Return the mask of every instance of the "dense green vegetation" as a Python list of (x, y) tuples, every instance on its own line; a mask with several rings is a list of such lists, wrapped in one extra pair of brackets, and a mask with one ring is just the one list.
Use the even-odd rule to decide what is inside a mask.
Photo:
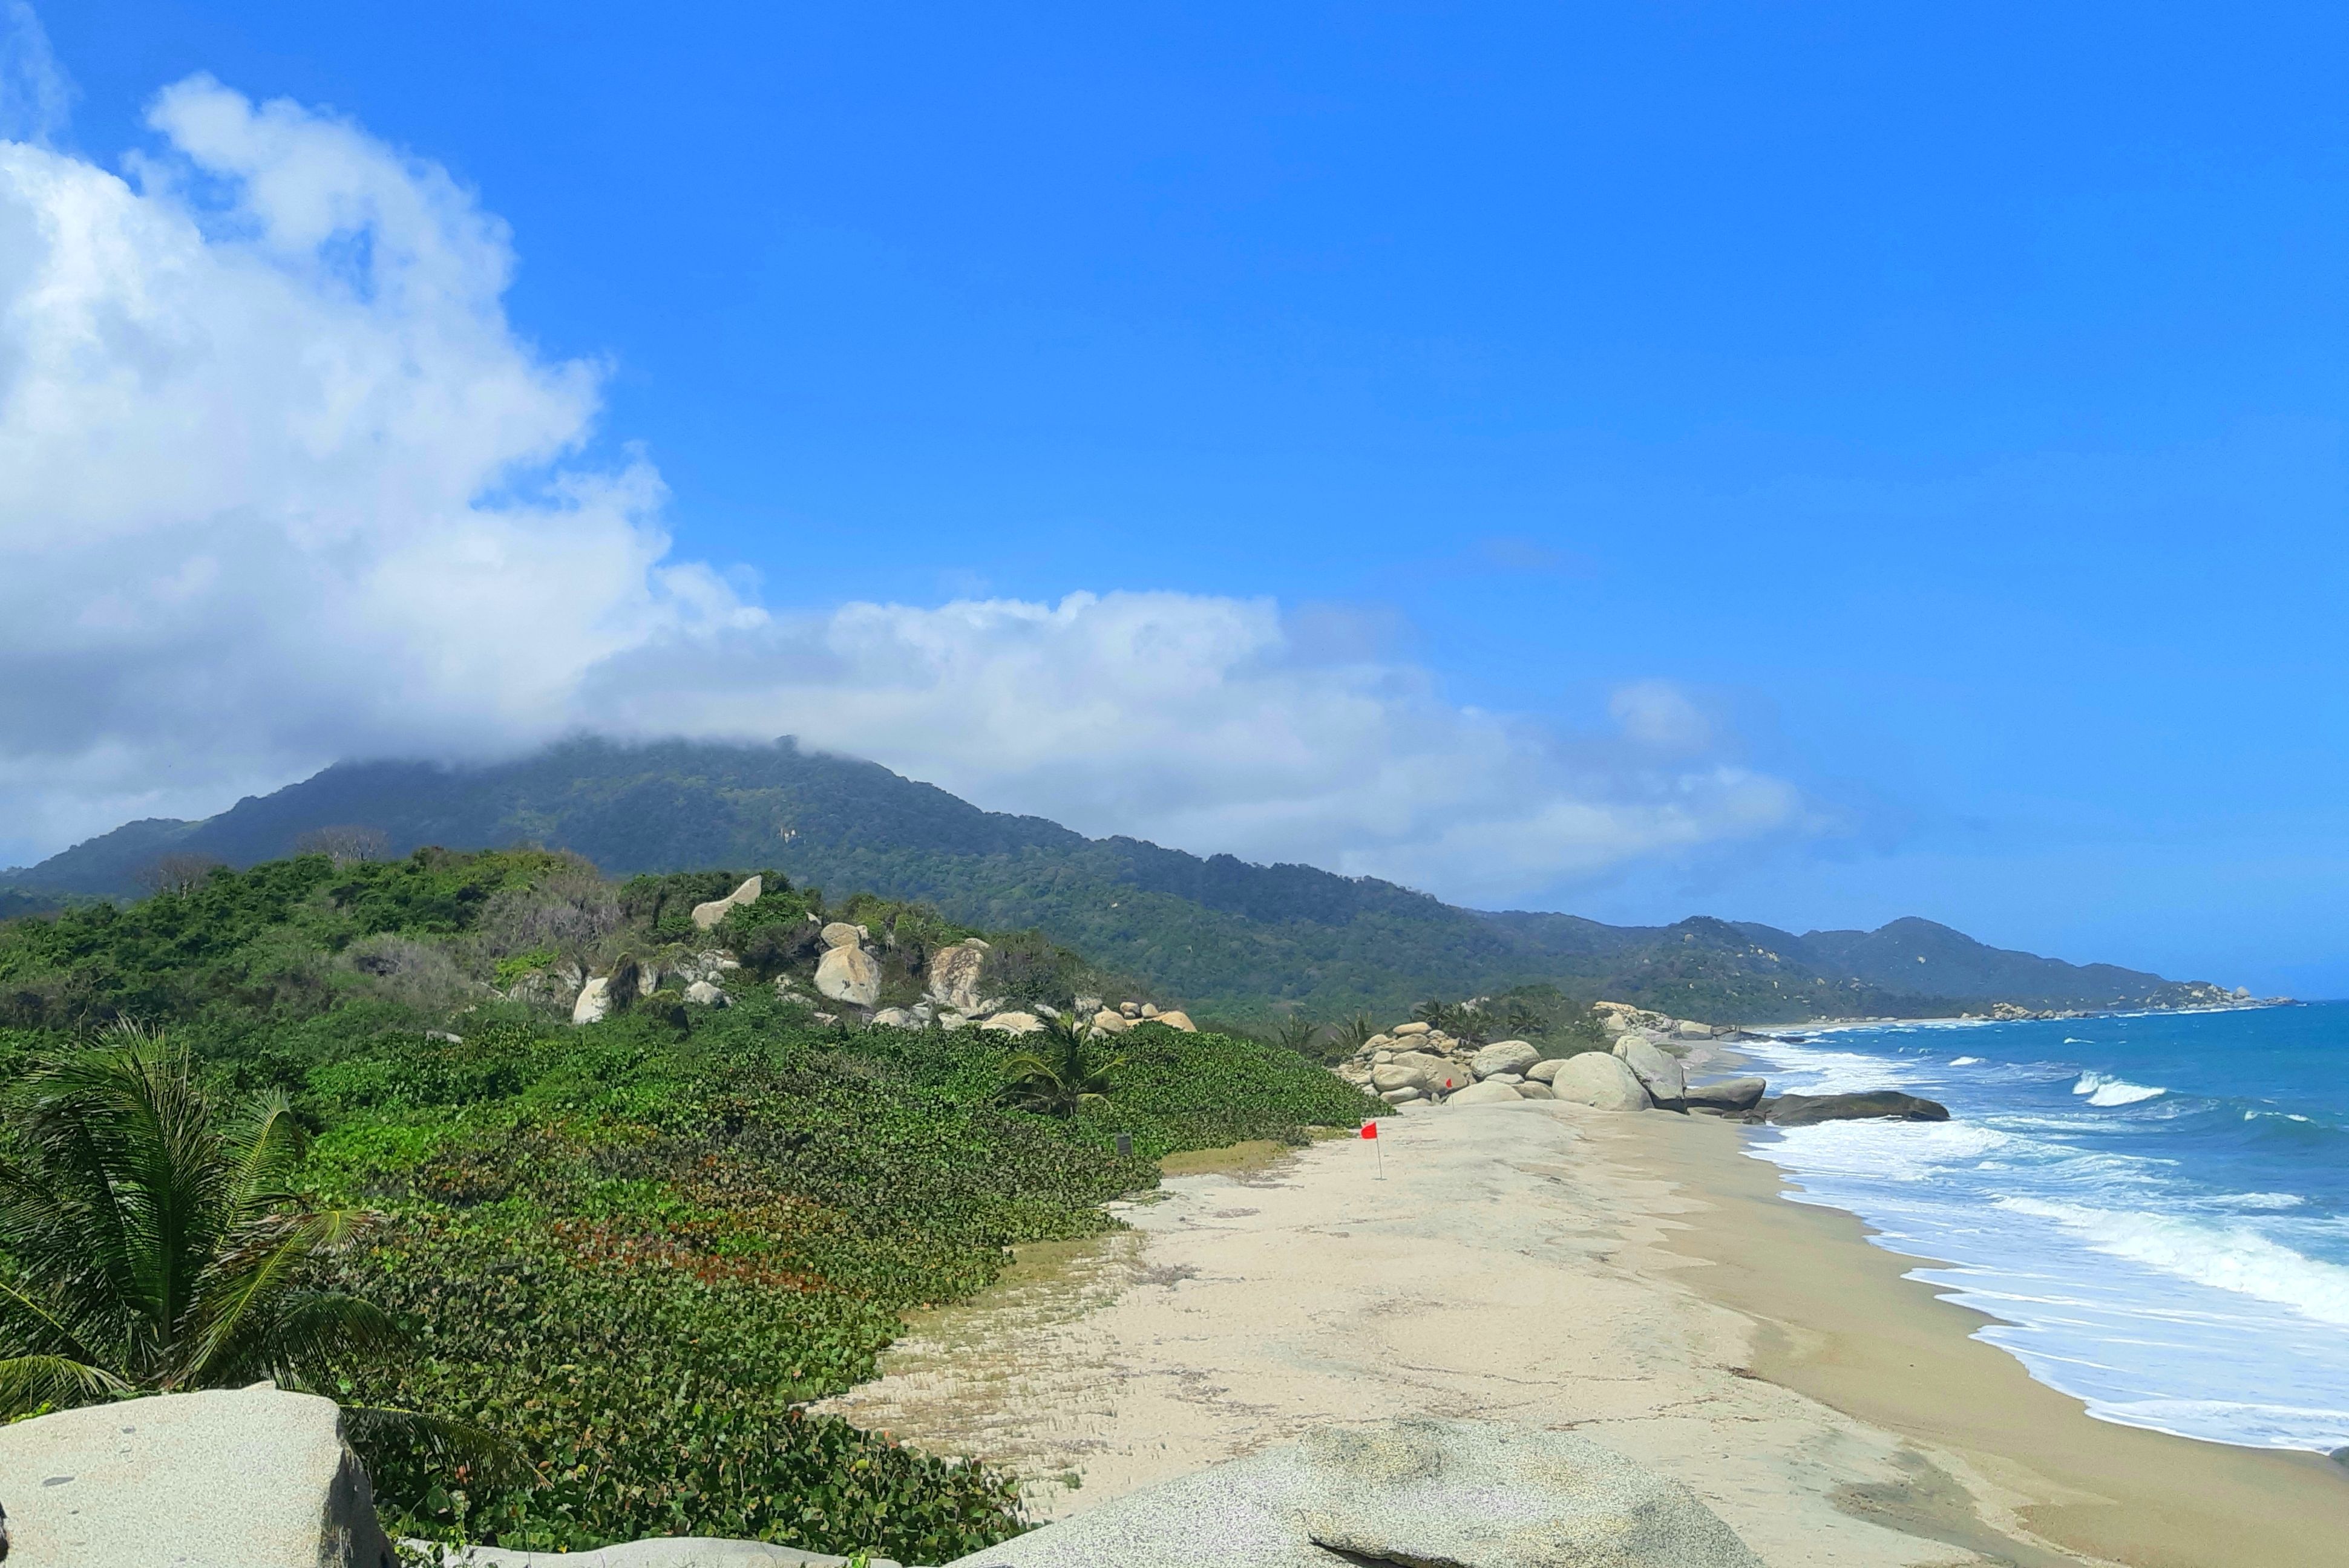
[(961, 925), (988, 930), (1034, 930), (1204, 1016), (1268, 1028), (1291, 1016), (1328, 1025), (1366, 1009), (1389, 1021), (1427, 995), (1456, 997), (1546, 983), (1587, 1003), (1605, 996), (1717, 1022), (1792, 1021), (1825, 1015), (1949, 1015), (2000, 999), (2034, 1007), (2160, 1006), (2191, 999), (2186, 988), (2152, 975), (1994, 950), (1926, 922), (1899, 922), (1877, 933), (1792, 933), (1701, 917), (1661, 927), (1619, 927), (1560, 913), (1481, 914), (1380, 880), (1184, 853), (1127, 838), (1090, 840), (1044, 820), (990, 812), (870, 764), (777, 746), (576, 741), (500, 766), (463, 769), (400, 763), (347, 764), (200, 823), (140, 821), (75, 848), (20, 875), (25, 888), (121, 893), (163, 856), (208, 854), (241, 865), (287, 854), (314, 834), (339, 841), (376, 830), (399, 850), (431, 841), (488, 847), (533, 842), (571, 848), (616, 874), (775, 863), (796, 879), (927, 904)]
[[(379, 1216), (306, 1267), (303, 1286), (376, 1304), (401, 1331), (395, 1347), (322, 1372), (346, 1399), (487, 1428), (512, 1440), (528, 1470), (484, 1473), (413, 1429), (368, 1429), (362, 1440), (389, 1524), (415, 1534), (555, 1550), (659, 1533), (716, 1534), (938, 1562), (998, 1540), (1021, 1524), (1008, 1482), (986, 1469), (926, 1456), (800, 1407), (868, 1375), (907, 1307), (964, 1296), (992, 1280), (1012, 1243), (1086, 1235), (1107, 1226), (1102, 1202), (1153, 1183), (1163, 1154), (1352, 1122), (1366, 1108), (1360, 1093), (1278, 1046), (1146, 1026), (1062, 1069), (1083, 1081), (1064, 1097), (1006, 1093), (1030, 1078), (1009, 1044), (983, 1035), (824, 1025), (768, 985), (762, 968), (789, 969), (811, 913), (864, 922), (898, 985), (962, 928), (922, 909), (867, 898), (839, 903), (771, 879), (766, 919), (730, 916), (722, 938), (776, 950), (728, 974), (731, 1007), (685, 1007), (669, 980), (608, 1022), (572, 1028), (564, 966), (667, 968), (690, 950), (690, 905), (739, 881), (734, 872), (611, 884), (564, 855), (423, 851), (398, 861), (337, 864), (324, 854), (210, 873), (178, 892), (0, 927), (0, 1055), (17, 1064), (89, 1052), (91, 1031), (135, 1016), (188, 1049), (221, 1104), (275, 1094), (314, 1135), (294, 1202)], [(1033, 935), (997, 940), (989, 982), (1059, 1006), (1099, 976), (1073, 954)]]

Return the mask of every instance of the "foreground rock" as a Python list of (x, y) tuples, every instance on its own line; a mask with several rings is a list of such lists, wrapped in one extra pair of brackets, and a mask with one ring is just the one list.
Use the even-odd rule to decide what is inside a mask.
[(1940, 1103), (1892, 1090), (1879, 1090), (1864, 1093), (1820, 1096), (1788, 1094), (1760, 1101), (1746, 1119), (1776, 1126), (1797, 1127), (1838, 1120), (1879, 1119), (1915, 1121), (1947, 1121), (1951, 1113)]
[(345, 1439), (342, 1413), (333, 1401), (264, 1387), (168, 1396), (72, 1409), (0, 1428), (0, 1501), (5, 1501), (12, 1563), (65, 1568), (160, 1568), (170, 1563), (211, 1568), (396, 1568), (395, 1552), (378, 1524), (366, 1470)]
[(1651, 1098), (1630, 1068), (1618, 1057), (1605, 1052), (1588, 1051), (1566, 1058), (1557, 1069), (1549, 1083), (1555, 1099), (1609, 1110), (1645, 1110)]
[(1311, 1432), (1303, 1439), (1123, 1497), (962, 1560), (949, 1568), (1322, 1568), (1343, 1562), (1496, 1568), (1760, 1568), (1760, 1560), (1686, 1488), (1584, 1438), (1506, 1423), (1413, 1419)]

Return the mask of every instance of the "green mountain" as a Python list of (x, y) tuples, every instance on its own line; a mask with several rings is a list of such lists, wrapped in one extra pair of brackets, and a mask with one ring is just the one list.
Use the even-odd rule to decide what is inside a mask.
[(465, 767), (414, 762), (349, 762), (201, 821), (140, 820), (85, 842), (5, 879), (21, 894), (126, 895), (160, 864), (206, 857), (241, 867), (285, 856), (326, 829), (371, 829), (392, 855), (430, 844), (465, 850), (531, 844), (575, 851), (612, 875), (766, 864), (839, 895), (859, 891), (931, 903), (951, 919), (988, 929), (1032, 928), (1195, 1010), (1245, 1022), (1288, 1013), (1325, 1020), (1362, 1009), (1391, 1016), (1414, 1002), (1547, 984), (1585, 1000), (1604, 995), (1714, 1021), (1779, 1022), (1824, 1016), (1941, 1016), (2011, 1002), (2033, 1008), (2162, 1006), (2222, 999), (2216, 988), (2107, 965), (2083, 966), (1988, 947), (1930, 921), (1900, 920), (1874, 932), (1790, 933), (1702, 916), (1658, 927), (1619, 927), (1561, 913), (1472, 912), (1381, 880), (1185, 853), (1130, 838), (1089, 839), (1043, 819), (991, 812), (874, 764), (802, 750), (788, 738), (769, 746), (669, 742), (638, 746), (583, 738), (508, 763)]

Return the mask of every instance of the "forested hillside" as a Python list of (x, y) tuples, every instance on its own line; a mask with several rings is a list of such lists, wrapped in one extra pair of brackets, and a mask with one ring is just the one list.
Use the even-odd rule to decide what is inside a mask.
[(135, 822), (13, 875), (17, 889), (102, 896), (135, 892), (158, 865), (245, 864), (292, 853), (322, 833), (372, 834), (381, 852), (530, 844), (575, 851), (613, 874), (768, 863), (817, 887), (928, 902), (953, 919), (992, 929), (1034, 928), (1208, 1014), (1248, 1021), (1297, 1013), (1319, 1020), (1539, 983), (1725, 1022), (1778, 1022), (1822, 1016), (1951, 1014), (2003, 1000), (2034, 1007), (2165, 1006), (2211, 995), (2149, 974), (1995, 951), (1930, 922), (1899, 921), (1878, 933), (1794, 933), (1700, 917), (1661, 927), (1616, 927), (1565, 914), (1472, 912), (1379, 880), (1190, 854), (1122, 837), (1093, 841), (1041, 819), (991, 812), (873, 764), (805, 752), (787, 740), (770, 746), (672, 743), (635, 746), (582, 739), (508, 764), (464, 769), (419, 763), (349, 763), (201, 822)]

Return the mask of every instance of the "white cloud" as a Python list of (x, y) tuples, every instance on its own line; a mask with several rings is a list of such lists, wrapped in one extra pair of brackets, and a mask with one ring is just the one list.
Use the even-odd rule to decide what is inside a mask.
[(975, 600), (930, 608), (854, 603), (819, 617), (773, 618), (706, 567), (670, 559), (659, 477), (643, 458), (601, 467), (581, 456), (597, 410), (600, 366), (550, 360), (517, 338), (502, 312), (513, 259), (505, 227), (438, 167), (395, 152), (352, 125), (281, 101), (259, 106), (201, 77), (163, 92), (150, 117), (164, 146), (122, 176), (32, 142), (0, 143), (0, 806), (27, 847), (48, 848), (139, 813), (199, 814), (347, 755), (489, 755), (573, 730), (802, 738), (879, 760), (996, 807), (1047, 813), (1083, 830), (1403, 877), (1457, 897), (1498, 897), (1651, 857), (1800, 829), (1806, 810), (1790, 786), (1720, 761), (1703, 716), (1672, 687), (1645, 683), (1618, 696), (1615, 734), (1582, 737), (1446, 703), (1424, 672), (1266, 602), (1168, 593), (1072, 593), (1056, 605)]

